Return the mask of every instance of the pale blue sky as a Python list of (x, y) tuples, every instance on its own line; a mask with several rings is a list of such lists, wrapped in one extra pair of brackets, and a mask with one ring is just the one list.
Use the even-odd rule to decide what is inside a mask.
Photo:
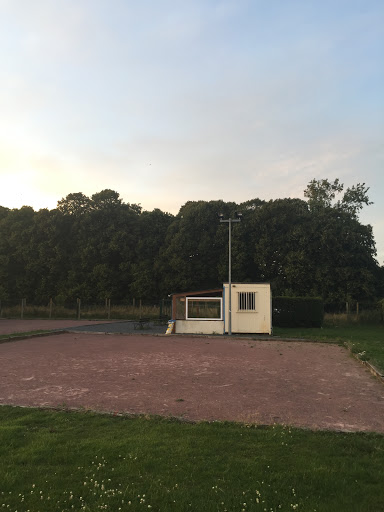
[(339, 178), (346, 186), (366, 182), (374, 205), (365, 208), (360, 220), (373, 225), (380, 265), (384, 263), (384, 64), (384, 2), (380, 0), (267, 0), (199, 0), (195, 1), (113, 0), (0, 0), (0, 205), (18, 208), (25, 204), (38, 208), (54, 208), (58, 200), (74, 191), (90, 195), (107, 187), (118, 191), (126, 202), (141, 203), (144, 209), (158, 208), (175, 213), (188, 200), (224, 199), (239, 202), (257, 197), (268, 199), (303, 196), (303, 191), (310, 179)]

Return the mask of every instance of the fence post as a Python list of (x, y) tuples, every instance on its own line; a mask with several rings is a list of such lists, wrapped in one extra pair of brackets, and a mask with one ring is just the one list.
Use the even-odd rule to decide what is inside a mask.
[(135, 299), (134, 297), (132, 303), (133, 307), (135, 307)]
[(359, 302), (357, 302), (356, 305), (356, 316), (360, 315), (359, 314)]
[(81, 312), (81, 299), (79, 298), (77, 298), (77, 319), (80, 320)]
[(26, 305), (26, 300), (24, 297), (21, 301), (21, 319), (23, 319), (24, 313), (24, 308)]
[(349, 315), (349, 302), (346, 302), (346, 314)]
[(140, 297), (139, 304), (139, 318), (142, 318), (142, 300)]
[(50, 320), (52, 316), (52, 306), (53, 302), (52, 298), (50, 298), (49, 305), (49, 316)]

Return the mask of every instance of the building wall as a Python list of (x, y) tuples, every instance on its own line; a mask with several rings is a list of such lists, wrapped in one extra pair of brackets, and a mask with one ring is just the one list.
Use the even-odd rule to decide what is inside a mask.
[(176, 325), (175, 332), (178, 334), (223, 334), (224, 330), (224, 320), (176, 320)]
[[(265, 283), (232, 283), (231, 292), (232, 328), (232, 333), (272, 334), (271, 297), (270, 285)], [(239, 305), (238, 294), (244, 292), (255, 292), (255, 310), (240, 310)], [(225, 332), (229, 331), (229, 285), (224, 283), (224, 300), (225, 322)]]

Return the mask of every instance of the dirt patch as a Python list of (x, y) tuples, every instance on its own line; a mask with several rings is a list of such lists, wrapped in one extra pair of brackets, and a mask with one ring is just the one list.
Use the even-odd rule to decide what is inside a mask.
[(191, 420), (230, 420), (262, 424), (281, 423), (317, 429), (384, 432), (384, 386), (379, 382), (342, 347), (326, 344), (292, 342), (239, 340), (219, 338), (128, 336), (104, 335), (70, 333), (9, 343), (0, 345), (0, 404), (85, 408), (103, 411), (131, 413), (144, 413), (176, 416)]

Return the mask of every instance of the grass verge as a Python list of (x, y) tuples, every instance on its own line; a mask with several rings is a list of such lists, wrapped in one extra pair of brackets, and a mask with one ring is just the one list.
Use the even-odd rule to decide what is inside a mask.
[(380, 325), (363, 325), (357, 324), (355, 325), (332, 325), (321, 328), (274, 328), (273, 332), (275, 336), (290, 338), (302, 338), (317, 341), (326, 341), (342, 343), (347, 343), (353, 353), (357, 355), (361, 360), (365, 360), (370, 362), (384, 375), (384, 326)]
[(0, 410), (0, 508), (12, 511), (35, 512), (119, 510), (188, 511), (293, 511), (384, 511), (384, 436), (376, 434), (315, 432), (278, 426), (264, 428), (230, 423), (203, 423), (191, 424), (156, 418), (107, 416), (94, 414), (17, 408), (2, 406)]
[(51, 332), (50, 330), (35, 330), (33, 331), (21, 332), (6, 334), (1, 334), (0, 337), (0, 344), (1, 342), (2, 341), (7, 341), (13, 339), (11, 338), (26, 337), (47, 334)]

